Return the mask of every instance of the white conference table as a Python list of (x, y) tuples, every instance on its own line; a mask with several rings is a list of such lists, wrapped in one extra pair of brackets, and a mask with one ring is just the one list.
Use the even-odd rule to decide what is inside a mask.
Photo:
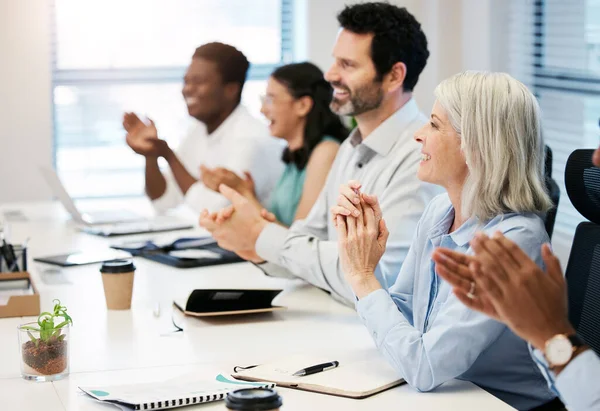
[[(51, 383), (30, 382), (20, 378), (19, 357), (16, 326), (36, 318), (0, 318), (0, 410), (108, 410), (116, 407), (97, 402), (81, 393), (77, 386), (161, 381), (188, 374), (210, 379), (220, 372), (230, 372), (235, 365), (259, 364), (299, 353), (319, 355), (336, 352), (351, 352), (374, 349), (374, 343), (353, 310), (335, 301), (322, 291), (302, 282), (267, 277), (251, 264), (243, 263), (191, 269), (177, 269), (137, 257), (132, 309), (124, 311), (107, 311), (98, 264), (57, 270), (50, 266), (33, 262), (33, 257), (83, 250), (93, 250), (133, 238), (164, 240), (205, 234), (198, 229), (161, 234), (106, 239), (78, 232), (67, 220), (66, 214), (57, 202), (0, 205), (0, 211), (21, 210), (28, 220), (9, 222), (11, 241), (17, 244), (29, 237), (29, 269), (41, 295), (42, 310), (50, 309), (54, 298), (60, 299), (74, 319), (70, 340), (70, 376)], [(430, 393), (418, 393), (406, 384), (363, 400), (355, 400), (282, 388), (277, 388), (284, 401), (283, 410), (375, 410), (379, 409), (428, 410), (512, 410), (509, 406), (471, 383), (456, 380), (447, 383)], [(259, 315), (206, 319), (187, 318), (171, 306), (173, 299), (186, 295), (195, 288), (281, 288), (285, 291), (276, 298), (275, 304), (286, 306), (287, 310)], [(226, 409), (222, 401), (185, 408), (201, 410)], [(147, 203), (128, 202), (127, 207), (148, 210)], [(183, 328), (184, 332), (174, 332), (173, 320)]]

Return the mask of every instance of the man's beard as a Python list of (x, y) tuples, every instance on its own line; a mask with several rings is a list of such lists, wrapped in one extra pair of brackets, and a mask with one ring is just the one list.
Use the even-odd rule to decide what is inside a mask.
[(348, 93), (348, 98), (346, 102), (342, 103), (338, 100), (334, 96), (330, 104), (330, 109), (334, 112), (339, 115), (354, 116), (359, 115), (368, 111), (378, 108), (383, 100), (383, 92), (380, 82), (375, 81), (375, 82), (352, 91), (348, 87), (336, 82), (332, 82), (331, 85), (335, 88), (346, 90)]

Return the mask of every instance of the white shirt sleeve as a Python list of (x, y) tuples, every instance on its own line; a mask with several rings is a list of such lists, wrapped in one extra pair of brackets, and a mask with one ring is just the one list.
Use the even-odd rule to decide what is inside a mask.
[(565, 403), (571, 411), (584, 410), (589, 411), (593, 410), (596, 411), (600, 410), (600, 358), (590, 349), (579, 355), (569, 363), (565, 369), (556, 377), (556, 387)]
[(598, 382), (600, 378), (600, 359), (591, 348), (580, 354), (569, 363), (557, 377), (551, 370), (550, 370), (542, 352), (529, 346), (533, 357), (549, 385), (561, 398), (570, 411), (600, 411), (600, 385)]
[(249, 171), (254, 179), (257, 197), (263, 205), (268, 206), (268, 200), (276, 182), (283, 170), (283, 164), (281, 160), (283, 145), (279, 140), (267, 136), (262, 124), (254, 125), (243, 124), (244, 117), (240, 117), (242, 124), (231, 127), (216, 138), (223, 139), (217, 143), (211, 151), (211, 144), (206, 145), (204, 149), (199, 149), (192, 139), (203, 138), (215, 138), (189, 134), (176, 151), (177, 156), (189, 173), (198, 180), (183, 194), (170, 170), (163, 173), (167, 184), (166, 192), (158, 199), (153, 201), (154, 208), (160, 212), (184, 203), (197, 214), (206, 208), (211, 212), (217, 211), (229, 204), (228, 200), (220, 194), (206, 187), (200, 179), (199, 165), (204, 164), (213, 167), (217, 165), (228, 169), (243, 177), (245, 171)]

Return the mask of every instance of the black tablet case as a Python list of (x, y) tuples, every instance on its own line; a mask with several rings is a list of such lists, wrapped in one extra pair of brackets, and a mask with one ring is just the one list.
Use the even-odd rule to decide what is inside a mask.
[[(177, 244), (182, 244), (182, 240), (187, 241), (194, 241), (194, 239), (186, 238), (177, 240), (169, 245), (161, 247), (157, 247), (150, 242), (144, 247), (129, 248), (125, 246), (116, 245), (110, 246), (113, 248), (130, 252), (132, 255), (142, 257), (160, 263), (179, 268), (191, 268), (241, 262), (245, 261), (236, 254), (219, 247), (215, 241), (198, 246), (188, 247), (181, 247)], [(222, 258), (201, 258), (197, 259), (191, 258), (182, 258), (169, 255), (169, 251), (179, 250), (183, 249), (198, 249), (210, 251), (219, 254)]]

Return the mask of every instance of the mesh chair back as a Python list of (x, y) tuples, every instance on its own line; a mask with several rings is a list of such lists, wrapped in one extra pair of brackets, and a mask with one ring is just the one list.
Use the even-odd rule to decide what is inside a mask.
[(591, 158), (594, 150), (576, 150), (569, 157), (565, 171), (565, 181), (568, 197), (579, 212), (590, 221), (579, 224), (575, 234), (566, 272), (569, 300), (569, 318), (580, 336), (600, 355), (600, 169), (592, 165)]

